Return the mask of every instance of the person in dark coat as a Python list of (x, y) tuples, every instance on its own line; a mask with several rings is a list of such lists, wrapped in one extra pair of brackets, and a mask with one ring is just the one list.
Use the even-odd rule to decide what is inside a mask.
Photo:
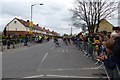
[(10, 49), (11, 42), (11, 38), (10, 35), (8, 35), (6, 41), (7, 39), (7, 49)]
[(24, 42), (24, 46), (28, 46), (28, 43), (27, 45), (28, 41), (28, 37), (29, 36), (25, 35)]

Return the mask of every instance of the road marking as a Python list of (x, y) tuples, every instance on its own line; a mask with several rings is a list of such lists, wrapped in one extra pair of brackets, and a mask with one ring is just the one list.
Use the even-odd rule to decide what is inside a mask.
[(64, 53), (64, 49), (62, 52)]
[(45, 75), (38, 75), (34, 76), (24, 77), (22, 78), (32, 78), (43, 77)]
[(54, 49), (54, 47), (50, 48), (53, 49)]
[(40, 64), (37, 70), (39, 72), (42, 65), (42, 64), (47, 56), (48, 54), (48, 52), (47, 52), (40, 63)]
[(61, 75), (45, 75), (48, 77), (55, 77), (68, 78), (90, 78), (95, 79), (93, 78), (97, 79), (102, 78), (108, 78), (106, 77), (94, 77), (82, 76), (73, 76)]
[[(50, 74), (46, 75), (46, 77), (55, 77), (68, 78), (90, 78), (95, 79), (93, 78), (97, 79), (102, 78), (108, 78), (106, 77), (94, 77), (82, 76), (73, 76), (61, 75), (50, 75), (52, 74), (48, 75)], [(44, 77), (44, 75), (34, 75), (36, 76), (23, 77), (23, 79), (28, 78), (35, 78)]]
[[(45, 69), (45, 71), (67, 71), (78, 70), (76, 71), (81, 70), (93, 70), (104, 69), (101, 67), (102, 68), (96, 67), (93, 67), (89, 68), (78, 68), (66, 69)], [(44, 71), (44, 70), (43, 69), (43, 71)]]
[(44, 61), (48, 54), (48, 51), (44, 57), (43, 56), (42, 63)]

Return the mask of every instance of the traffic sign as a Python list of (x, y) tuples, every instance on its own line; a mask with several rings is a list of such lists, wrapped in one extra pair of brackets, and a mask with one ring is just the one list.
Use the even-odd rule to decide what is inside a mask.
[(32, 34), (32, 32), (33, 31), (29, 30), (29, 34)]
[(33, 27), (33, 22), (31, 20), (30, 25), (30, 27)]

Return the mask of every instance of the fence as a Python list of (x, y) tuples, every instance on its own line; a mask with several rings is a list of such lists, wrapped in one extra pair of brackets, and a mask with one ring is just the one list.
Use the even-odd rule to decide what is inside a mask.
[[(81, 49), (84, 53), (84, 54), (86, 57), (90, 57), (92, 59), (96, 60), (96, 63), (94, 64), (96, 64), (100, 63), (101, 65), (97, 68), (103, 67), (106, 73), (108, 80), (120, 80), (120, 71), (117, 65), (116, 64), (116, 68), (113, 70), (108, 69), (104, 64), (104, 62), (103, 62), (98, 59), (97, 58), (100, 53), (101, 55), (101, 52), (99, 52), (95, 51), (95, 47), (91, 44), (87, 42), (78, 42), (80, 43), (76, 44), (77, 47)], [(102, 52), (102, 54), (103, 54), (103, 53)]]

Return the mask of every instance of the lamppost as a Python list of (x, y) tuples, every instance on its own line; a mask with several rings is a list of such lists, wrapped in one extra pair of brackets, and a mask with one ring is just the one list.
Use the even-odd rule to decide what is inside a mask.
[(70, 30), (70, 34), (72, 37), (73, 28), (71, 24), (68, 25), (72, 28)]
[(71, 35), (72, 37), (72, 33), (73, 29), (71, 25), (71, 27)]
[(41, 4), (35, 4), (31, 5), (31, 16), (30, 29), (29, 34), (33, 34), (32, 33), (33, 21), (32, 22), (33, 12), (32, 14), (33, 10), (33, 6), (38, 5), (43, 5), (43, 3), (39, 3)]

